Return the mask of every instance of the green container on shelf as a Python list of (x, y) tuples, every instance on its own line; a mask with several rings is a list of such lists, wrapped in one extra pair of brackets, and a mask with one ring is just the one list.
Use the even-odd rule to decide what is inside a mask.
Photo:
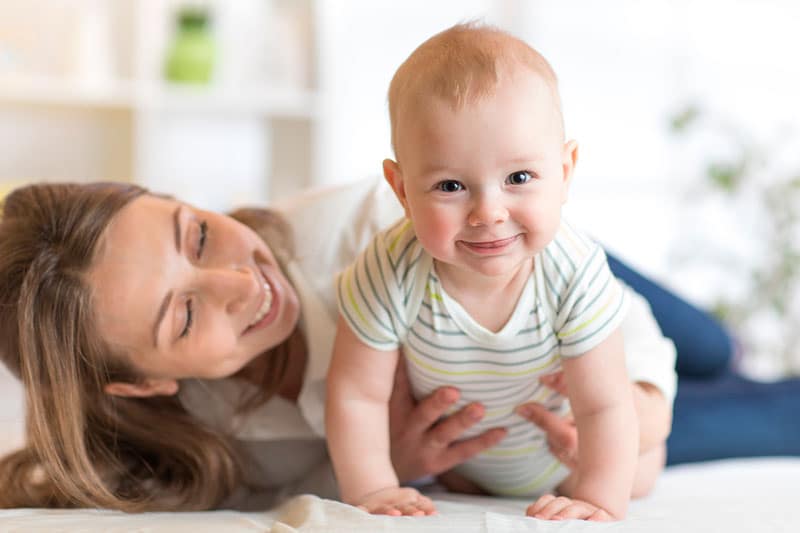
[(215, 55), (215, 44), (209, 26), (209, 13), (201, 8), (183, 8), (177, 14), (177, 29), (168, 52), (165, 69), (166, 79), (172, 82), (187, 83), (209, 83), (212, 77)]

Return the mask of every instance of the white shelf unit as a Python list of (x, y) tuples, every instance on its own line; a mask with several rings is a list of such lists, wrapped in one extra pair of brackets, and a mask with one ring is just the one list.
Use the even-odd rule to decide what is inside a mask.
[[(213, 82), (207, 85), (171, 84), (162, 81), (161, 72), (171, 38), (174, 15), (179, 6), (199, 4), (189, 0), (31, 0), (26, 7), (0, 4), (0, 181), (39, 180), (134, 180), (158, 192), (166, 192), (210, 208), (225, 209), (244, 203), (263, 203), (313, 183), (315, 130), (320, 116), (314, 53), (313, 0), (209, 0), (201, 3), (211, 12), (217, 55)], [(62, 41), (37, 48), (35, 35), (13, 37), (12, 26), (36, 33), (57, 33)], [(42, 8), (54, 11), (50, 16), (63, 19), (61, 25), (48, 27), (40, 15)], [(254, 41), (253, 35), (272, 33), (275, 38)], [(8, 63), (17, 56), (19, 64)]]
[(0, 86), (0, 102), (7, 104), (48, 105), (104, 109), (109, 108), (136, 110), (177, 110), (205, 112), (239, 112), (270, 117), (304, 120), (311, 120), (317, 117), (316, 91), (308, 89), (297, 89), (264, 87), (235, 92), (229, 89), (145, 82), (134, 83), (125, 81), (115, 81), (103, 87), (87, 86), (73, 80), (54, 78), (19, 78), (5, 79)]

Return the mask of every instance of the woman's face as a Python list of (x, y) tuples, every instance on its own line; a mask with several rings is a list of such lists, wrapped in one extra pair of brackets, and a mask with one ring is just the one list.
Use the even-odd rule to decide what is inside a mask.
[(296, 292), (283, 274), (270, 249), (253, 230), (229, 217), (197, 209), (173, 200), (146, 195), (136, 199), (120, 211), (105, 231), (89, 276), (100, 332), (106, 341), (130, 354), (132, 365), (147, 379), (168, 382), (187, 377), (217, 378), (231, 375), (268, 349), (284, 341), (298, 323), (299, 307)]

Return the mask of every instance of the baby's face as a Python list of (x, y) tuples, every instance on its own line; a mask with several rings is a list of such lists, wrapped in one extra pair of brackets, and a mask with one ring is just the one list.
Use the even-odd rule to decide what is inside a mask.
[(421, 244), (438, 262), (437, 270), (455, 269), (462, 274), (492, 276), (510, 275), (553, 240), (560, 223), (561, 206), (565, 202), (576, 151), (575, 142), (565, 144), (555, 97), (545, 81), (526, 68), (512, 77), (500, 81), (494, 94), (455, 110), (446, 102), (435, 100), (416, 112), (404, 114), (397, 126), (398, 180), (394, 187), (414, 227)]

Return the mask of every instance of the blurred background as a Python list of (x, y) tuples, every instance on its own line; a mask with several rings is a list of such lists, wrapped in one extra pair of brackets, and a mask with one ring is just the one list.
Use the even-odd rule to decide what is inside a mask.
[(742, 338), (742, 369), (751, 376), (769, 378), (800, 371), (800, 300), (796, 286), (800, 268), (800, 152), (798, 142), (800, 79), (800, 3), (793, 0), (604, 0), (403, 0), (0, 0), (0, 196), (18, 184), (34, 180), (130, 180), (219, 211), (243, 203), (263, 204), (313, 186), (345, 182), (379, 174), (381, 159), (391, 156), (386, 93), (393, 71), (421, 41), (457, 22), (478, 19), (503, 27), (537, 47), (552, 63), (560, 79), (568, 135), (580, 141), (580, 158), (567, 214), (624, 259), (698, 305), (716, 311)]

